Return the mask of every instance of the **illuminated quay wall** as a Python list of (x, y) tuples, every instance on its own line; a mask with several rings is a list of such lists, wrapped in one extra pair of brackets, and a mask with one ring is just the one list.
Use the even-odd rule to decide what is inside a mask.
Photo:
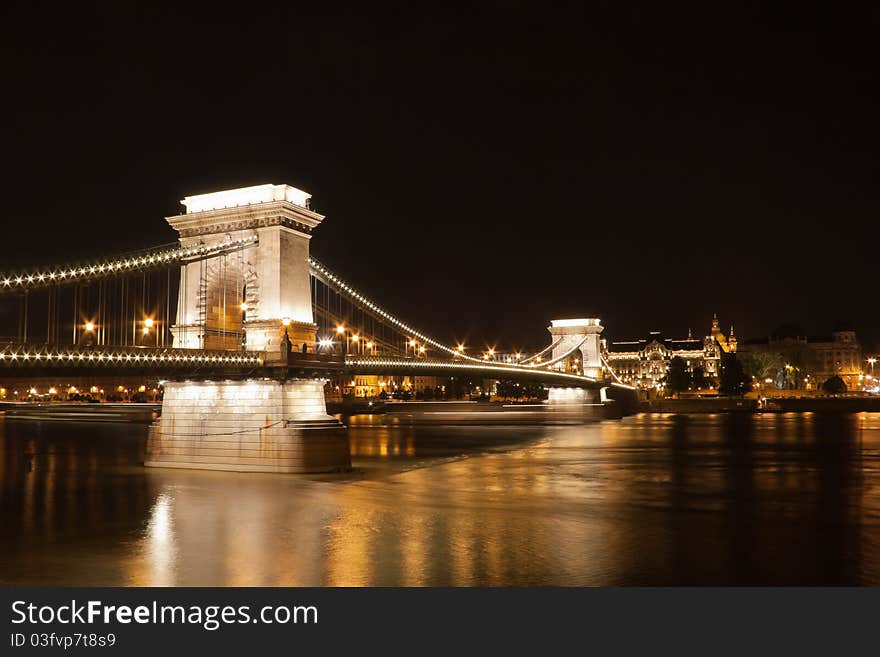
[(327, 413), (322, 380), (292, 380), (282, 381), (265, 379), (242, 381), (166, 382), (161, 418), (152, 426), (145, 461), (146, 466), (238, 471), (296, 473), (336, 471), (350, 468), (348, 439), (344, 425)]

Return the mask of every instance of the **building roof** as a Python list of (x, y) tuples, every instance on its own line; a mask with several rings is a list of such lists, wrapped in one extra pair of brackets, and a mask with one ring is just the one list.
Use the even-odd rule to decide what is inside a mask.
[(646, 341), (642, 340), (634, 341), (610, 342), (610, 351), (619, 353), (632, 352), (634, 353), (643, 350), (646, 345)]
[(690, 339), (672, 340), (668, 340), (668, 346), (674, 350), (685, 350), (690, 351), (703, 349), (703, 344), (702, 340), (691, 338)]
[(687, 351), (702, 350), (703, 346), (702, 340), (694, 338), (676, 339), (665, 338), (659, 331), (652, 331), (646, 338), (635, 341), (618, 341), (609, 343), (609, 351), (616, 353), (638, 352), (644, 350), (648, 344), (655, 341), (661, 344), (669, 350), (678, 351)]

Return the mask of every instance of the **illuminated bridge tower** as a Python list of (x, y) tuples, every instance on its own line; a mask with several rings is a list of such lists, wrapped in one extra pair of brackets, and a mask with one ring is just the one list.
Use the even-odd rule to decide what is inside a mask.
[(281, 348), (286, 330), (294, 351), (314, 351), (316, 327), (313, 321), (308, 260), (311, 232), (325, 218), (309, 209), (309, 194), (289, 186), (268, 184), (184, 198), (185, 214), (167, 218), (185, 246), (256, 238), (256, 245), (207, 261), (189, 263), (182, 267), (176, 326), (172, 330), (175, 348), (247, 350), (262, 352), (265, 366), (253, 379), (212, 381), (179, 379), (165, 382), (161, 419), (152, 426), (145, 462), (146, 466), (241, 471), (297, 473), (343, 469), (350, 466), (348, 439), (343, 424), (327, 414), (322, 380), (290, 378), (286, 351)]
[(314, 349), (316, 327), (313, 322), (308, 265), (309, 243), (313, 229), (325, 218), (309, 208), (310, 195), (288, 185), (266, 184), (187, 197), (181, 201), (187, 213), (167, 218), (168, 223), (179, 233), (181, 245), (213, 244), (253, 237), (258, 238), (257, 246), (221, 258), (182, 265), (176, 324), (172, 330), (175, 348), (240, 349), (244, 333), (248, 350), (276, 352), (284, 333), (281, 321), (288, 320), (290, 340), (299, 350), (304, 342), (310, 351)]
[[(601, 353), (600, 335), (603, 329), (599, 318), (584, 318), (582, 319), (562, 319), (552, 320), (548, 330), (550, 332), (553, 346), (552, 357), (555, 368), (585, 375), (601, 381), (604, 375)], [(551, 404), (562, 403), (584, 403), (596, 401), (594, 391), (586, 390), (582, 388), (550, 388), (548, 399)]]

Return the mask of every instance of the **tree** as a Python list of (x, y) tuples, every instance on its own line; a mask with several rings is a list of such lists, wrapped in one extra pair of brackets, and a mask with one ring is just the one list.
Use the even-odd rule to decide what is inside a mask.
[(726, 353), (722, 352), (720, 364), (719, 381), (719, 394), (735, 396), (741, 396), (748, 392), (751, 388), (751, 379), (744, 371), (742, 366), (735, 353)]
[(738, 355), (745, 373), (760, 381), (764, 381), (768, 378), (775, 379), (778, 373), (783, 366), (783, 362), (782, 357), (779, 353), (767, 351), (754, 351), (738, 354)]
[(698, 365), (694, 367), (691, 375), (692, 387), (695, 389), (701, 390), (710, 386), (710, 382), (706, 377), (704, 368)]
[(843, 379), (839, 376), (836, 375), (826, 380), (822, 385), (822, 389), (825, 393), (830, 395), (843, 394), (847, 391), (847, 387)]
[(676, 356), (671, 359), (664, 379), (666, 388), (669, 393), (676, 394), (688, 390), (692, 381), (691, 376), (688, 370), (687, 364), (683, 358)]
[(815, 375), (817, 359), (814, 350), (805, 343), (798, 343), (784, 346), (779, 355), (784, 361), (784, 366), (785, 387), (797, 389), (803, 387), (806, 377)]

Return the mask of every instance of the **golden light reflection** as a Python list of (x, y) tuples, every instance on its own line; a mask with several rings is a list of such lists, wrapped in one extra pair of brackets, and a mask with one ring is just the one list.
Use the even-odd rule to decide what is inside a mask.
[(162, 493), (157, 498), (149, 514), (149, 519), (146, 532), (146, 548), (144, 557), (150, 565), (149, 581), (151, 586), (175, 586), (175, 556), (176, 548), (175, 543), (174, 524), (172, 514), (172, 497), (166, 493)]

